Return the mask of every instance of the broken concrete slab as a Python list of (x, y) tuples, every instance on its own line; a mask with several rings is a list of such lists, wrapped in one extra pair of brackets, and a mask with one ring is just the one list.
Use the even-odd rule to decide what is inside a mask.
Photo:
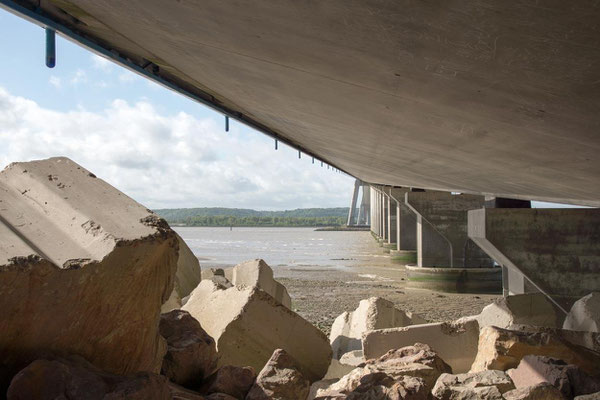
[(359, 350), (362, 348), (362, 335), (367, 331), (386, 328), (401, 327), (412, 325), (416, 322), (420, 323), (424, 320), (418, 315), (410, 315), (396, 308), (392, 302), (380, 297), (372, 297), (360, 301), (359, 305), (353, 312), (345, 312), (338, 316), (332, 325), (329, 338), (333, 351), (333, 358), (338, 359), (344, 354), (350, 351)]
[(517, 368), (508, 370), (508, 373), (514, 383), (516, 388), (523, 388), (540, 383), (546, 383), (550, 384), (559, 390), (565, 398), (572, 398), (578, 395), (584, 395), (600, 391), (600, 379), (592, 377), (587, 374), (578, 367), (558, 359), (543, 356), (527, 355), (522, 359)]
[(0, 295), (3, 301), (0, 311), (0, 326), (1, 360), (0, 387), (5, 387), (12, 376), (42, 354), (79, 354), (96, 366), (112, 373), (128, 374), (140, 371), (158, 372), (167, 346), (157, 331), (161, 306), (172, 292), (177, 260), (178, 242), (175, 234), (165, 222), (146, 208), (67, 158), (53, 158), (46, 160), (12, 164), (0, 173)]
[(576, 301), (571, 308), (563, 324), (563, 329), (581, 331), (600, 332), (600, 292), (593, 292), (588, 295)]
[(511, 368), (516, 368), (526, 355), (539, 355), (561, 359), (567, 363), (576, 365), (592, 376), (600, 374), (600, 354), (582, 346), (576, 345), (568, 341), (555, 330), (546, 329), (535, 332), (509, 330), (490, 326), (481, 329), (478, 346), (477, 356), (471, 368), (471, 372), (477, 372), (490, 369), (506, 371)]
[(498, 298), (492, 303), (485, 307), (477, 317), (480, 327), (493, 325), (502, 328), (507, 328), (512, 325), (519, 324), (546, 327), (557, 327), (557, 317), (555, 308), (543, 293), (530, 293)]
[(453, 372), (460, 373), (468, 371), (476, 357), (479, 337), (479, 327), (475, 319), (450, 322), (424, 324), (397, 328), (369, 331), (364, 334), (362, 340), (364, 355), (366, 359), (376, 358), (381, 356), (391, 349), (412, 345), (417, 342), (425, 343), (435, 350), (445, 362), (451, 366)]
[(525, 325), (512, 325), (507, 329), (518, 331), (534, 333), (540, 333), (544, 332), (550, 335), (560, 336), (564, 340), (573, 344), (585, 347), (600, 354), (600, 332), (579, 331), (542, 327), (536, 327)]
[(331, 348), (326, 336), (317, 328), (292, 311), (275, 300), (272, 296), (257, 288), (244, 288), (236, 286), (224, 290), (212, 281), (204, 280), (192, 293), (188, 301), (182, 309), (188, 311), (217, 343), (217, 350), (220, 356), (219, 365), (251, 366), (258, 370), (262, 369), (276, 348), (282, 348), (295, 359), (302, 374), (312, 382), (322, 378), (328, 369), (331, 358)]
[(177, 265), (177, 271), (175, 277), (174, 287), (168, 301), (161, 307), (161, 312), (165, 313), (175, 309), (179, 309), (182, 305), (182, 299), (188, 296), (201, 280), (201, 269), (198, 259), (180, 236), (178, 234), (179, 249)]
[(188, 388), (196, 388), (200, 386), (203, 379), (213, 372), (217, 364), (217, 355), (215, 342), (201, 327), (199, 323), (188, 312), (181, 310), (175, 310), (161, 315), (160, 326), (160, 333), (167, 341), (167, 351), (162, 363), (161, 374), (166, 376), (173, 382)]
[(254, 384), (246, 396), (245, 400), (305, 400), (309, 393), (310, 383), (301, 373), (297, 368), (297, 363), (291, 356), (281, 349), (277, 349), (273, 354), (265, 366), (258, 375)]
[(257, 287), (269, 294), (276, 300), (289, 309), (291, 309), (291, 299), (285, 287), (274, 279), (271, 267), (263, 259), (256, 259), (243, 262), (233, 267), (230, 280), (234, 285), (238, 286)]
[(453, 374), (444, 373), (438, 379), (432, 391), (432, 395), (437, 399), (443, 400), (460, 399), (502, 399), (502, 394), (515, 388), (511, 379), (504, 371), (490, 371), (492, 370), (475, 373)]
[(564, 400), (564, 398), (560, 391), (548, 383), (539, 383), (525, 387), (514, 389), (503, 394), (504, 400)]

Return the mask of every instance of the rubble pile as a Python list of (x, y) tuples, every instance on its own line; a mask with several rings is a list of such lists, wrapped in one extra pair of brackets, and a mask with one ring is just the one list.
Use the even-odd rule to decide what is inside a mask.
[(287, 289), (273, 278), (273, 270), (262, 260), (251, 260), (227, 269), (201, 270), (197, 258), (165, 221), (67, 158), (12, 164), (0, 173), (0, 289), (3, 305), (0, 309), (0, 388), (9, 400), (67, 399), (246, 400), (428, 400), (489, 399), (493, 400), (600, 399), (600, 346), (598, 293), (591, 293), (576, 302), (564, 320), (542, 294), (531, 294), (507, 297), (486, 306), (480, 314), (453, 321), (430, 323), (382, 298), (363, 299), (355, 310), (342, 313), (334, 322), (329, 338), (294, 311)]

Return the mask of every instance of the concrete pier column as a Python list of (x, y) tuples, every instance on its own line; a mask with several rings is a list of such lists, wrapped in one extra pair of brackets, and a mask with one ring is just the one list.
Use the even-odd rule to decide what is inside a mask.
[(388, 190), (387, 200), (388, 214), (388, 219), (387, 223), (388, 227), (388, 237), (387, 242), (390, 248), (396, 248), (397, 236), (397, 215), (396, 213), (397, 209), (395, 200), (393, 200), (389, 194), (389, 188)]
[(397, 250), (408, 251), (416, 251), (416, 214), (405, 205), (405, 194), (411, 190), (408, 188), (390, 188), (390, 197), (394, 200), (396, 209), (396, 246)]
[(349, 210), (347, 222), (347, 226), (351, 226), (357, 224), (356, 208), (358, 196), (359, 191), (361, 182), (360, 180), (356, 179), (355, 181), (353, 193), (351, 203)]
[(540, 291), (546, 294), (565, 312), (569, 309), (574, 301), (594, 291), (600, 291), (600, 209), (488, 209), (469, 210), (468, 215), (468, 236), (498, 262), (510, 270), (518, 271), (530, 282)]
[(483, 208), (485, 200), (483, 196), (461, 194), (455, 195), (445, 192), (433, 192), (408, 192), (405, 196), (406, 205), (417, 214), (417, 255), (419, 267), (442, 267), (465, 268), (492, 267), (494, 261), (468, 237), (467, 230), (468, 210)]
[(387, 196), (381, 190), (381, 200), (382, 214), (381, 218), (382, 226), (382, 235), (381, 235), (384, 243), (387, 242), (388, 238), (388, 205)]

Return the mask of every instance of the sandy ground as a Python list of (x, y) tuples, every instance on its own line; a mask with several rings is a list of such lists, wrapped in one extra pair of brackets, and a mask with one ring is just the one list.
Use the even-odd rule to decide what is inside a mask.
[(485, 294), (470, 294), (442, 293), (419, 288), (411, 288), (407, 281), (405, 268), (401, 265), (391, 262), (389, 257), (368, 234), (358, 232), (366, 237), (363, 252), (364, 256), (349, 260), (350, 266), (338, 269), (314, 267), (288, 267), (280, 266), (274, 269), (276, 279), (286, 286), (292, 298), (292, 308), (306, 319), (328, 334), (335, 318), (344, 311), (354, 310), (362, 299), (378, 295), (395, 303), (397, 307), (404, 310), (418, 313), (431, 322), (456, 319), (463, 316), (478, 314), (482, 308), (500, 296)]

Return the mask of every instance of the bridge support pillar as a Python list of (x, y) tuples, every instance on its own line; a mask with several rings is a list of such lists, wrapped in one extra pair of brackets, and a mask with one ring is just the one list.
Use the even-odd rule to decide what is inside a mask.
[(501, 292), (502, 269), (494, 266), (494, 261), (467, 236), (468, 210), (482, 208), (486, 199), (482, 196), (460, 194), (456, 195), (444, 192), (406, 192), (405, 197), (406, 205), (416, 214), (417, 267), (407, 267), (408, 277), (413, 285), (448, 291), (467, 292)]
[[(566, 313), (574, 301), (594, 291), (600, 291), (600, 209), (512, 209), (489, 208), (468, 211), (468, 236), (491, 256), (509, 270), (509, 278), (514, 271), (513, 280), (509, 280), (507, 287), (515, 293), (531, 290), (531, 285), (548, 296)], [(520, 280), (514, 278), (521, 276)]]

